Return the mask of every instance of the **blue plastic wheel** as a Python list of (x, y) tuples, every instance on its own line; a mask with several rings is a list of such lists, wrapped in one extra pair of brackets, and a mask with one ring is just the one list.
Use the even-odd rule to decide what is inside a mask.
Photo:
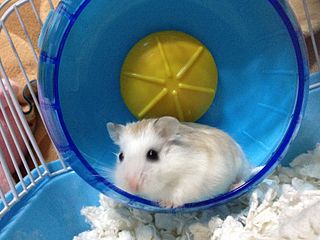
[[(108, 0), (62, 0), (57, 9), (49, 15), (40, 38), (41, 54), (39, 68), (40, 101), (43, 114), (51, 136), (62, 156), (80, 176), (101, 192), (133, 207), (155, 211), (180, 211), (204, 209), (230, 200), (241, 195), (263, 180), (277, 165), (285, 153), (298, 130), (306, 102), (308, 86), (308, 63), (302, 34), (290, 10), (277, 0), (258, 1), (254, 0), (243, 1), (233, 0), (224, 1), (214, 0), (205, 1), (193, 0), (172, 1), (168, 0)], [(173, 30), (186, 33), (194, 37), (204, 44), (214, 56), (219, 75), (216, 97), (209, 109), (198, 122), (222, 129), (227, 132), (240, 144), (251, 163), (264, 168), (238, 189), (208, 200), (187, 204), (183, 207), (169, 210), (159, 207), (157, 203), (132, 195), (117, 188), (105, 172), (112, 170), (116, 162), (114, 154), (117, 149), (110, 139), (106, 130), (106, 122), (124, 123), (135, 120), (121, 97), (119, 83), (121, 67), (127, 54), (134, 44), (151, 33), (166, 30)]]

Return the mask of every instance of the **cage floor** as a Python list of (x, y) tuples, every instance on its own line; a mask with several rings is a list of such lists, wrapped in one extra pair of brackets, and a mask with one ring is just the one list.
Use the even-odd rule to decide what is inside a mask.
[[(6, 240), (21, 239), (27, 240), (31, 239), (44, 240), (70, 240), (78, 233), (89, 229), (89, 225), (85, 222), (84, 217), (79, 214), (82, 207), (90, 205), (98, 205), (98, 192), (85, 182), (72, 171), (63, 174), (52, 177), (48, 177), (39, 184), (31, 191), (6, 214), (0, 221), (0, 239)], [(57, 161), (50, 164), (57, 164)]]

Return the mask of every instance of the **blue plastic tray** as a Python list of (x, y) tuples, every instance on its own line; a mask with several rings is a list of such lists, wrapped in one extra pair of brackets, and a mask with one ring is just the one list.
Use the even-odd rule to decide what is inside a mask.
[[(85, 222), (85, 218), (81, 216), (80, 211), (82, 207), (92, 205), (98, 205), (98, 191), (93, 188), (72, 171), (51, 177), (47, 177), (39, 184), (34, 188), (6, 213), (0, 221), (0, 240), (69, 240), (79, 233), (89, 229), (90, 226)], [(57, 161), (49, 164), (50, 169), (57, 169), (60, 163)]]

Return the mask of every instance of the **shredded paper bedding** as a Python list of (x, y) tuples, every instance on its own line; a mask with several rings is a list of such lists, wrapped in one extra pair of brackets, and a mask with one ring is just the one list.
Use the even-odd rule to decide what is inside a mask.
[(79, 234), (72, 240), (109, 240), (113, 239), (126, 240), (153, 240), (160, 239), (171, 240), (175, 239), (182, 240), (192, 239), (197, 240), (247, 240), (304, 239), (309, 240), (320, 239), (320, 144), (313, 151), (299, 156), (291, 162), (290, 167), (279, 167), (270, 177), (266, 179), (252, 191), (244, 196), (229, 203), (207, 210), (191, 213), (166, 214), (158, 213), (151, 213), (134, 209), (117, 203), (101, 194), (100, 197), (100, 206), (91, 206), (83, 208), (81, 212), (91, 226), (91, 230)]

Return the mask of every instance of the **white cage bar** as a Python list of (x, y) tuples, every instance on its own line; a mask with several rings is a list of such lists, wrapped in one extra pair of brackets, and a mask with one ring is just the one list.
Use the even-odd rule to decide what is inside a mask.
[[(3, 116), (5, 125), (0, 125), (0, 133), (4, 141), (5, 145), (11, 160), (6, 159), (0, 150), (0, 162), (10, 191), (4, 192), (0, 186), (0, 196), (3, 207), (0, 213), (0, 217), (3, 215), (27, 193), (32, 188), (45, 177), (62, 173), (69, 170), (68, 166), (57, 154), (63, 170), (55, 171), (49, 170), (34, 136), (29, 126), (25, 116), (11, 85), (5, 68), (2, 60), (0, 57), (0, 90), (4, 97), (0, 103), (0, 109)], [(43, 120), (36, 94), (31, 85), (28, 73), (13, 41), (9, 30), (6, 25), (11, 16), (15, 15), (24, 34), (32, 55), (35, 62), (38, 63), (39, 58), (37, 54), (37, 46), (33, 45), (30, 32), (39, 36), (41, 27), (43, 26), (43, 22), (33, 0), (19, 0), (21, 1), (6, 0), (0, 6), (0, 11), (4, 11), (0, 18), (0, 32), (8, 45), (10, 46), (12, 55), (4, 57), (14, 59), (19, 67), (26, 85), (28, 88), (41, 120)], [(28, 29), (24, 21), (20, 10), (23, 6), (32, 8), (28, 16), (29, 18), (33, 16), (39, 25), (40, 29)], [(31, 159), (31, 163), (28, 163), (13, 127), (13, 123), (17, 126), (19, 133), (23, 139), (23, 143), (27, 150), (28, 154)], [(15, 156), (12, 149), (16, 149), (22, 163), (20, 167)], [(49, 6), (48, 10), (53, 9), (54, 6), (51, 0), (43, 0), (47, 2)], [(10, 172), (8, 164), (12, 164), (14, 168), (14, 173)], [(9, 122), (8, 109), (13, 118), (13, 122)], [(14, 146), (10, 146), (9, 137), (13, 139)], [(18, 192), (18, 184), (23, 190)], [(25, 177), (22, 173), (21, 167), (25, 173)], [(13, 175), (17, 176), (16, 181), (14, 180)], [(9, 133), (4, 132), (6, 127)], [(7, 111), (4, 106), (9, 106)], [(32, 163), (33, 166), (28, 166)]]

